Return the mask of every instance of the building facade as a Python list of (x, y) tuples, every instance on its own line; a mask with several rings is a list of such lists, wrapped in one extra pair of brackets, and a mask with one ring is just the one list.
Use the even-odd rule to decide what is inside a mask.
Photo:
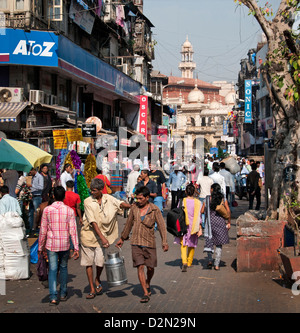
[(181, 61), (179, 65), (182, 75), (181, 77), (169, 76), (168, 81), (163, 90), (163, 104), (169, 106), (175, 112), (170, 121), (174, 147), (174, 151), (181, 157), (185, 155), (195, 155), (199, 154), (197, 140), (203, 138), (204, 150), (205, 153), (210, 153), (212, 148), (217, 148), (228, 149), (228, 146), (232, 145), (232, 139), (229, 138), (228, 115), (237, 101), (233, 83), (222, 81), (213, 82), (213, 84), (195, 78), (193, 73), (197, 65), (193, 61), (193, 47), (188, 38), (183, 44), (181, 50)]
[[(108, 134), (116, 135), (120, 126), (124, 126), (134, 133), (139, 131), (139, 117), (140, 95), (150, 89), (150, 74), (152, 67), (151, 62), (154, 58), (154, 50), (151, 30), (153, 26), (149, 19), (143, 15), (143, 0), (132, 1), (60, 0), (45, 1), (41, 0), (0, 0), (0, 14), (1, 18), (0, 37), (1, 44), (0, 63), (0, 130), (6, 137), (27, 140), (55, 155), (52, 133), (53, 129), (80, 127), (90, 117), (97, 117), (101, 123), (100, 134)], [(153, 123), (161, 120), (152, 113)], [(151, 98), (148, 109), (151, 124)]]

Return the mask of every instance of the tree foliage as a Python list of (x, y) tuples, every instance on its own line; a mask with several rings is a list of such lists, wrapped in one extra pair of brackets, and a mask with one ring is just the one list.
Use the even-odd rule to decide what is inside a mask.
[[(275, 142), (276, 154), (276, 162), (274, 168), (273, 184), (269, 209), (269, 216), (273, 218), (278, 218), (277, 211), (279, 206), (279, 218), (285, 217), (286, 212), (283, 207), (282, 194), (290, 190), (295, 188), (295, 183), (286, 182), (283, 176), (285, 167), (293, 166), (296, 171), (295, 177), (297, 186), (297, 179), (300, 179), (300, 129), (299, 125), (300, 89), (300, 46), (298, 37), (292, 29), (292, 25), (295, 14), (299, 9), (299, 0), (282, 0), (275, 14), (270, 2), (265, 2), (261, 6), (258, 0), (233, 0), (240, 5), (243, 5), (249, 8), (249, 15), (253, 15), (262, 29), (266, 37), (268, 45), (267, 61), (262, 66), (261, 73), (267, 86), (269, 93), (273, 115), (276, 126)], [(300, 199), (300, 191), (298, 191), (299, 195), (298, 200)]]

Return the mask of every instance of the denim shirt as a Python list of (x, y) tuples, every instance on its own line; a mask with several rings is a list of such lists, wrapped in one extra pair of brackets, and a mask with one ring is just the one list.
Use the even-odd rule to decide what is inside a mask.
[(167, 182), (167, 186), (169, 190), (174, 191), (181, 190), (182, 188), (185, 184), (187, 179), (185, 174), (184, 174), (180, 171), (178, 171), (177, 176), (175, 172), (172, 172)]
[(43, 176), (39, 173), (37, 172), (32, 178), (31, 185), (32, 183), (31, 191), (33, 195), (41, 195), (44, 187), (44, 180)]

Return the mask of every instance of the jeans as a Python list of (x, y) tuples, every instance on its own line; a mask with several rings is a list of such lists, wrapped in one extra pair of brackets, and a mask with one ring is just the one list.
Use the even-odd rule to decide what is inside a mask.
[(53, 300), (57, 300), (57, 277), (58, 269), (59, 267), (60, 283), (60, 296), (63, 297), (67, 295), (68, 268), (67, 265), (68, 265), (69, 251), (65, 251), (55, 252), (47, 250), (48, 257), (49, 263), (49, 271), (48, 276), (49, 286), (50, 302)]
[[(154, 198), (154, 202), (153, 202), (160, 210), (163, 216), (163, 202), (165, 201), (162, 196), (158, 196)], [(157, 230), (157, 224), (155, 221), (155, 230)]]
[[(203, 230), (205, 226), (205, 214), (203, 213), (202, 212), (201, 217), (202, 223), (201, 223)], [(201, 209), (204, 202), (205, 202), (206, 198), (203, 198), (199, 197), (199, 199), (201, 203)]]
[(30, 203), (29, 214), (29, 220), (30, 230), (31, 230), (35, 227), (34, 224), (34, 216), (37, 210), (42, 202), (42, 198), (43, 197), (39, 196), (34, 197), (33, 195), (32, 202)]
[(163, 215), (163, 204), (164, 200), (162, 196), (158, 196), (154, 198), (154, 203), (160, 210)]

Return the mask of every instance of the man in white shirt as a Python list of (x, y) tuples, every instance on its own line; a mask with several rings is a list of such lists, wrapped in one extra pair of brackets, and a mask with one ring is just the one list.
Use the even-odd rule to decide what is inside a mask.
[(133, 170), (129, 173), (127, 183), (126, 190), (126, 194), (129, 199), (131, 199), (131, 195), (133, 194), (133, 191), (137, 183), (138, 176), (140, 175), (139, 169), (140, 171), (140, 166), (136, 164), (136, 165), (133, 166)]
[(224, 197), (225, 199), (226, 197), (226, 187), (225, 178), (219, 173), (220, 169), (219, 163), (218, 162), (214, 162), (213, 165), (213, 173), (208, 176), (215, 182), (213, 183), (218, 183), (221, 187)]
[(206, 196), (211, 195), (211, 186), (214, 182), (212, 178), (209, 177), (209, 170), (206, 168), (204, 168), (204, 173), (199, 174), (196, 184), (199, 185), (200, 189), (200, 191), (199, 198), (202, 203), (205, 200)]
[(232, 196), (235, 192), (234, 176), (227, 170), (225, 168), (225, 164), (226, 163), (222, 162), (220, 164), (220, 169), (219, 174), (223, 176), (225, 180), (226, 188), (226, 195), (227, 201), (229, 198), (230, 192)]
[(243, 175), (248, 175), (249, 173), (249, 171), (246, 165), (246, 163), (244, 159), (242, 162), (242, 166), (240, 174)]
[(19, 214), (21, 217), (22, 213), (21, 210), (20, 205), (16, 198), (12, 197), (9, 193), (9, 189), (8, 186), (4, 185), (1, 187), (0, 188), (0, 194), (2, 198), (1, 197), (0, 204), (0, 213), (1, 215), (6, 213), (7, 212), (15, 212)]
[(64, 167), (64, 172), (60, 175), (61, 186), (63, 186), (65, 190), (67, 189), (66, 182), (70, 180), (73, 180), (73, 175), (72, 177), (73, 171), (71, 164), (67, 163), (66, 163)]

